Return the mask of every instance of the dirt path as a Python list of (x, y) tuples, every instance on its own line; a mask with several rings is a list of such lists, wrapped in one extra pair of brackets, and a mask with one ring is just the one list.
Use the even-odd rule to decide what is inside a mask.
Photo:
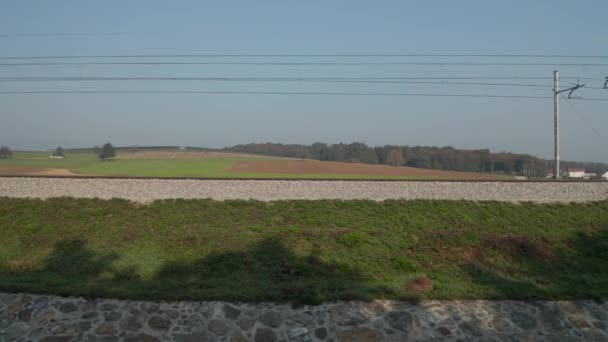
[(46, 168), (24, 167), (16, 166), (4, 165), (0, 167), (0, 176), (83, 176), (83, 175), (75, 173), (67, 169), (55, 168)]

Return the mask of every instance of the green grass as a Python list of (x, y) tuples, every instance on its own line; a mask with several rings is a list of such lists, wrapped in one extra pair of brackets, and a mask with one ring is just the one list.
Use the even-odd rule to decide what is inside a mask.
[(38, 152), (15, 152), (13, 158), (0, 160), (0, 166), (7, 165), (21, 167), (44, 168), (64, 168), (76, 173), (83, 174), (117, 176), (167, 177), (228, 177), (230, 174), (224, 170), (229, 168), (237, 161), (244, 158), (225, 159), (177, 160), (116, 160), (108, 162), (102, 162), (93, 153), (66, 153), (65, 159), (55, 159), (49, 158), (50, 153)]
[(167, 177), (226, 177), (227, 172), (223, 170), (230, 168), (234, 164), (235, 160), (223, 160), (117, 160), (109, 162), (100, 162), (88, 165), (78, 168), (78, 173), (115, 176)]
[(15, 152), (11, 158), (7, 159), (0, 159), (0, 166), (7, 165), (21, 167), (44, 168), (61, 168), (68, 169), (75, 171), (84, 166), (101, 163), (95, 155), (91, 153), (66, 153), (66, 158), (62, 159), (53, 159), (49, 157), (52, 153), (50, 152)]
[[(187, 200), (156, 201), (146, 206), (122, 200), (60, 199), (44, 200), (0, 198), (0, 290), (140, 299), (181, 299), (259, 301), (270, 300), (314, 303), (336, 299), (411, 298), (541, 299), (608, 298), (608, 201), (580, 204), (520, 204), (456, 201), (282, 201), (278, 202)], [(434, 284), (431, 292), (415, 293), (406, 286), (418, 277), (428, 277)]]

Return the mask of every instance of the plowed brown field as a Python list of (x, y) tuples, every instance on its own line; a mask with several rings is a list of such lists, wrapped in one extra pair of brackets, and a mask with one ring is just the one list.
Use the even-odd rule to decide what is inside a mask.
[(482, 179), (495, 179), (502, 178), (501, 176), (486, 174), (467, 172), (447, 171), (426, 169), (407, 167), (395, 167), (384, 165), (373, 165), (358, 163), (352, 163), (332, 162), (312, 160), (246, 160), (236, 162), (232, 167), (226, 170), (230, 172), (249, 173), (295, 174), (316, 174), (339, 175), (358, 175), (364, 177), (401, 177), (424, 178), (459, 179), (473, 180)]

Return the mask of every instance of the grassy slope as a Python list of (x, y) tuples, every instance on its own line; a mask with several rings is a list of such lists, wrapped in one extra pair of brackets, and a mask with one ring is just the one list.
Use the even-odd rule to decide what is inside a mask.
[[(356, 298), (608, 298), (608, 201), (584, 204), (522, 204), (452, 201), (283, 201), (279, 202), (188, 200), (161, 201), (145, 206), (119, 200), (54, 199), (49, 201), (0, 198), (0, 290), (130, 298), (225, 300), (289, 300), (309, 302)], [(420, 294), (407, 289), (407, 284), (421, 276), (429, 277), (435, 286), (431, 292)]]

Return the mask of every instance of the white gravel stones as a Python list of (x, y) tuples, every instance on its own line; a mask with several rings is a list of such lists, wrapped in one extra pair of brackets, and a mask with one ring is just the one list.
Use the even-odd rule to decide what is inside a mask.
[(431, 182), (409, 181), (329, 181), (275, 180), (186, 180), (164, 179), (98, 179), (84, 178), (80, 179), (50, 178), (0, 178), (0, 196), (10, 197), (33, 198), (71, 197), (84, 198), (121, 198), (144, 203), (159, 199), (185, 198), (209, 198), (217, 200), (240, 199), (254, 199), (264, 201), (300, 199), (314, 200), (319, 199), (366, 199), (379, 201), (390, 199), (431, 199), (522, 202), (520, 201), (547, 202), (595, 201), (608, 199), (608, 182), (581, 183), (573, 182), (558, 183), (550, 182), (449, 182), (435, 181)]

